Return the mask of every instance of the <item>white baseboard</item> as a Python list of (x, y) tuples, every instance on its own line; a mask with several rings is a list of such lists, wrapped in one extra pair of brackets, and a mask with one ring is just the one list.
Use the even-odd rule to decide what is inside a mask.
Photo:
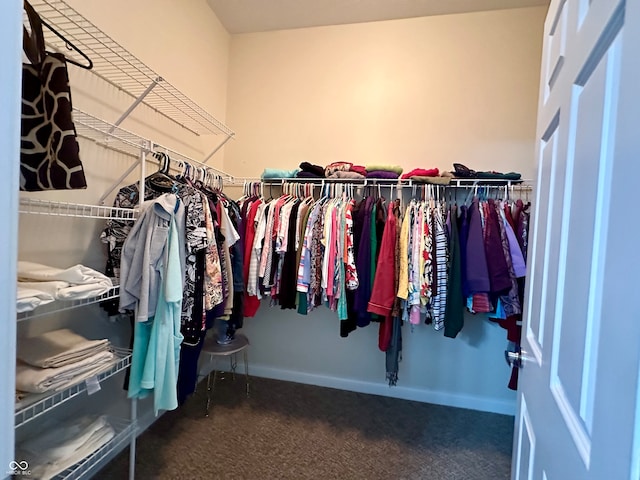
[[(353, 379), (335, 377), (250, 364), (249, 374), (253, 376), (294, 382), (351, 391), (397, 398), (441, 405), (509, 415), (515, 415), (516, 403), (501, 399), (485, 398), (477, 396), (454, 394), (454, 393), (398, 386), (391, 387), (384, 383), (367, 382)], [(237, 371), (243, 372), (243, 366), (239, 365)]]

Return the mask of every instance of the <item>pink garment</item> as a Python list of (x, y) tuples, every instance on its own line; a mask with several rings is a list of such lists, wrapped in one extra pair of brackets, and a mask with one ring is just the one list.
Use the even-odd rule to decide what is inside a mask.
[(416, 168), (406, 173), (401, 176), (402, 179), (408, 179), (414, 176), (435, 177), (439, 175), (439, 171), (438, 168), (428, 169)]

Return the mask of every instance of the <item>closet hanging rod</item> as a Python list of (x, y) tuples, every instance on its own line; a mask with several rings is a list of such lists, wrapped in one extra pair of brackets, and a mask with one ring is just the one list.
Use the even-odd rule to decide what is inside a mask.
[(444, 184), (417, 181), (410, 179), (386, 179), (366, 178), (360, 179), (338, 178), (300, 178), (296, 177), (286, 178), (273, 178), (263, 179), (236, 177), (236, 182), (251, 181), (259, 181), (269, 185), (280, 185), (284, 183), (310, 183), (318, 185), (329, 183), (349, 183), (357, 185), (378, 185), (387, 186), (392, 185), (411, 186), (415, 185), (417, 186), (432, 185), (436, 187), (461, 188), (480, 187), (487, 188), (504, 188), (505, 186), (511, 188), (531, 188), (533, 182), (529, 180), (509, 180), (487, 179), (467, 179), (451, 178), (450, 183)]

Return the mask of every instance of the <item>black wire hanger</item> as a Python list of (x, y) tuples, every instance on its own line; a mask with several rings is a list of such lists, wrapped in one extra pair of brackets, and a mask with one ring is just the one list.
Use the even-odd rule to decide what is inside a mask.
[(65, 42), (67, 49), (75, 51), (87, 61), (86, 65), (79, 62), (70, 58), (66, 58), (66, 61), (79, 67), (90, 71), (93, 67), (93, 63), (91, 59), (79, 48), (55, 29), (49, 24), (45, 21), (41, 19), (42, 25), (46, 27), (53, 33)]

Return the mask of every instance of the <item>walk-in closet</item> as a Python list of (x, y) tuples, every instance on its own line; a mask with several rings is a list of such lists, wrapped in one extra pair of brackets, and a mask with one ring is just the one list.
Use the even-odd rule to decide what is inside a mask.
[(640, 37), (640, 1), (608, 0), (429, 1), (201, 0), (7, 0), (0, 9), (0, 163), (4, 170), (0, 311), (5, 319), (0, 342), (0, 400), (0, 478), (415, 479), (563, 479), (638, 478), (640, 466), (640, 335), (632, 273), (640, 267), (635, 241), (633, 167), (640, 144), (635, 128), (640, 122), (640, 72), (632, 52)]

